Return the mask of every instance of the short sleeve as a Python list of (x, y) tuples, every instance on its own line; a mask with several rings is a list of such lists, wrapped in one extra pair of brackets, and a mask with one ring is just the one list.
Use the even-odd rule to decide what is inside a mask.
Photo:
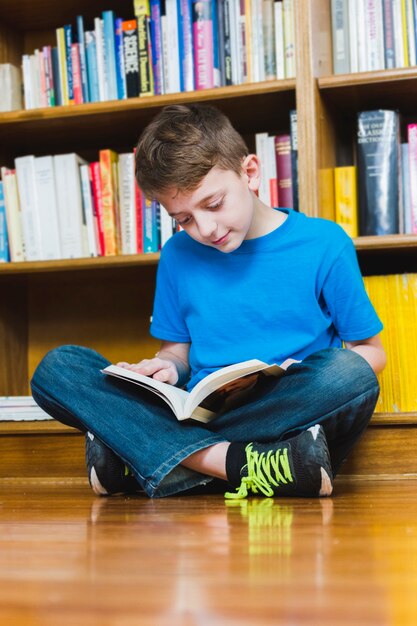
[(161, 257), (158, 267), (152, 320), (150, 329), (151, 335), (161, 340), (168, 341), (186, 343), (190, 342), (190, 336), (184, 319), (181, 313), (181, 309), (179, 300), (178, 283), (170, 270), (175, 264), (171, 253), (167, 247), (166, 254), (161, 253)]
[(337, 332), (343, 341), (360, 341), (376, 335), (382, 330), (383, 326), (371, 302), (365, 289), (353, 243), (350, 239), (344, 246), (341, 252), (331, 267), (323, 283), (322, 295)]

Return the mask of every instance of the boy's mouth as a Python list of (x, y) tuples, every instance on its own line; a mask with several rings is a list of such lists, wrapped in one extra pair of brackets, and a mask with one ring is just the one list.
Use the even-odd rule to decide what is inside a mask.
[(217, 240), (210, 242), (214, 245), (219, 246), (217, 245), (222, 245), (227, 239), (230, 233), (230, 229), (225, 235)]

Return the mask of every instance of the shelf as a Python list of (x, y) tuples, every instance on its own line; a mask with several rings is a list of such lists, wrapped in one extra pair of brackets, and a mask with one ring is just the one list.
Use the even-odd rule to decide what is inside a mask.
[[(108, 147), (130, 149), (136, 144), (140, 132), (162, 107), (172, 104), (201, 102), (210, 103), (218, 107), (231, 118), (237, 129), (243, 134), (254, 134), (266, 130), (278, 132), (289, 127), (288, 110), (295, 107), (295, 79), (269, 81), (190, 92), (77, 105), (54, 107), (39, 109), (14, 111), (0, 114), (0, 144), (8, 145), (13, 152), (13, 158), (18, 155), (35, 153), (38, 155), (51, 153), (78, 152)], [(277, 94), (280, 95), (282, 107), (277, 105)], [(74, 145), (74, 137), (78, 138)], [(262, 112), (257, 116), (256, 111)]]
[(152, 254), (130, 255), (124, 255), (105, 257), (55, 260), (53, 261), (38, 261), (18, 263), (12, 263), (0, 264), (0, 276), (5, 275), (14, 275), (18, 274), (23, 275), (28, 274), (85, 270), (112, 269), (117, 268), (156, 265), (159, 259), (159, 252)]
[(384, 236), (364, 236), (355, 238), (354, 241), (355, 246), (358, 251), (367, 251), (378, 250), (395, 251), (400, 249), (404, 249), (408, 250), (417, 249), (417, 235), (388, 235)]
[(401, 108), (401, 113), (415, 115), (415, 99), (417, 95), (417, 67), (410, 68), (347, 74), (323, 77), (318, 79), (318, 86), (326, 101), (336, 106), (339, 112), (356, 111), (363, 109), (391, 108), (396, 109)]

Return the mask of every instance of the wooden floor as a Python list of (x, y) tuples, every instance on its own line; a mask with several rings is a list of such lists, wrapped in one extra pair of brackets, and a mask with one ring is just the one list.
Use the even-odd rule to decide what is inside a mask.
[(146, 498), (96, 498), (83, 483), (40, 484), (0, 482), (0, 624), (7, 626), (178, 626), (306, 625), (329, 626), (415, 626), (417, 622), (417, 480), (381, 481), (364, 480), (338, 483), (334, 498), (321, 500), (257, 499), (228, 503), (220, 496), (170, 498), (152, 501)]

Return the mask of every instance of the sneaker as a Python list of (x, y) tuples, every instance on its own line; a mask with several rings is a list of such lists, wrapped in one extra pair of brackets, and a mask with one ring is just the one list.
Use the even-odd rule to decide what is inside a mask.
[(87, 432), (85, 440), (86, 462), (89, 482), (91, 487), (96, 495), (132, 494), (141, 490), (139, 483), (131, 473), (129, 469), (119, 457), (99, 439), (90, 432)]
[(249, 443), (246, 447), (246, 453), (247, 463), (242, 470), (242, 479), (236, 493), (226, 493), (225, 497), (229, 499), (236, 499), (245, 498), (249, 494), (262, 494), (267, 497), (280, 496), (316, 497), (331, 495), (333, 488), (333, 479), (327, 442), (323, 428), (319, 425), (315, 425), (299, 435), (288, 440), (272, 444)]

